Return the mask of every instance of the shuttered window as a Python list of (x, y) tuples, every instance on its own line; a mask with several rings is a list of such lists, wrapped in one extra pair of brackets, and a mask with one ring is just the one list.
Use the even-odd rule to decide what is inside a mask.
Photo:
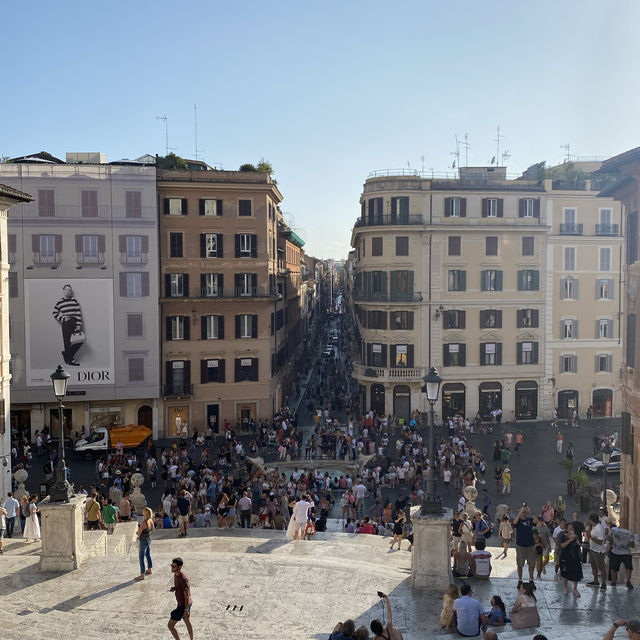
[(138, 191), (125, 191), (125, 218), (142, 218), (142, 193)]
[(448, 236), (448, 256), (461, 256), (461, 236)]
[(82, 217), (97, 217), (98, 215), (97, 190), (83, 190), (81, 193), (81, 213)]

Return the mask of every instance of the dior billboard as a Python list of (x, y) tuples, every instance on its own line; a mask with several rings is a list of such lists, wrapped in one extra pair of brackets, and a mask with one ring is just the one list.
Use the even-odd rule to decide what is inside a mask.
[(25, 279), (26, 380), (27, 386), (40, 386), (51, 385), (50, 375), (60, 363), (70, 375), (69, 386), (114, 385), (113, 283), (111, 279)]

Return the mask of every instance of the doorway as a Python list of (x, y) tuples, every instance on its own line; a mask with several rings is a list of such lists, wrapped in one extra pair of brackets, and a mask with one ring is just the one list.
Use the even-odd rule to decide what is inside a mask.
[(595, 389), (592, 394), (593, 414), (594, 417), (612, 417), (612, 390), (608, 389)]
[(466, 398), (466, 389), (464, 384), (460, 383), (451, 383), (442, 385), (442, 419), (447, 420), (451, 417), (458, 415), (465, 417)]
[(571, 419), (574, 410), (578, 411), (578, 390), (562, 390), (558, 392), (558, 416), (562, 419)]
[(480, 384), (479, 389), (479, 411), (483, 420), (492, 420), (492, 411), (495, 409), (502, 409), (502, 387), (500, 383), (496, 382), (485, 382)]
[(394, 388), (393, 392), (394, 414), (398, 419), (404, 419), (405, 423), (409, 422), (411, 410), (411, 394), (409, 386), (405, 385), (399, 385)]
[(207, 404), (206, 408), (206, 412), (207, 426), (211, 429), (212, 433), (217, 434), (219, 433), (219, 404)]
[[(60, 432), (59, 417), (59, 412), (58, 407), (54, 409), (50, 409), (50, 418), (49, 422), (50, 426), (50, 431), (52, 438), (59, 437)], [(70, 433), (72, 428), (72, 409), (68, 408), (63, 408), (63, 417), (65, 437), (70, 437)]]
[(153, 412), (151, 407), (147, 405), (142, 405), (138, 410), (137, 425), (145, 426), (151, 429), (153, 421)]
[(255, 422), (256, 418), (256, 403), (241, 403), (237, 405), (237, 423), (241, 425), (243, 429), (248, 430), (250, 421), (253, 419)]
[(183, 435), (186, 430), (188, 434), (188, 426), (189, 412), (188, 407), (184, 406), (174, 406), (168, 407), (168, 436), (177, 437)]
[(371, 399), (370, 406), (375, 415), (384, 416), (386, 411), (385, 402), (385, 392), (384, 385), (380, 384), (372, 384), (370, 388), (370, 397)]
[(531, 379), (527, 381), (520, 381), (516, 383), (515, 392), (515, 419), (535, 419), (537, 415), (538, 387), (537, 383)]

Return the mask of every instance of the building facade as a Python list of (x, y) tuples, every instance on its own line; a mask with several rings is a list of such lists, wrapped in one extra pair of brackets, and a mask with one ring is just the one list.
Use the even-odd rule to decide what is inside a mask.
[[(286, 360), (287, 300), (292, 291), (285, 291), (289, 266), (284, 239), (281, 235), (281, 214), (278, 208), (283, 196), (266, 172), (159, 170), (157, 185), (160, 220), (162, 352), (164, 412), (162, 434), (174, 437), (187, 423), (189, 431), (211, 427), (215, 433), (222, 433), (225, 421), (234, 426), (246, 427), (252, 420), (269, 419), (280, 405), (283, 397), (282, 372)], [(298, 255), (298, 290), (300, 264)]]
[[(414, 410), (426, 411), (426, 400), (420, 389), (429, 366), (436, 366), (444, 379), (437, 414), (445, 418), (456, 413), (488, 419), (494, 409), (501, 409), (504, 420), (519, 420), (549, 417), (555, 405), (565, 414), (574, 407), (580, 412), (597, 402), (604, 415), (620, 413), (615, 371), (622, 355), (614, 309), (620, 302), (619, 292), (608, 283), (615, 279), (621, 243), (620, 230), (614, 223), (620, 208), (611, 200), (598, 200), (596, 191), (568, 192), (553, 189), (551, 180), (508, 179), (504, 167), (461, 168), (457, 180), (386, 174), (367, 178), (361, 200), (361, 214), (352, 232), (356, 270), (352, 297), (360, 335), (360, 363), (355, 365), (354, 374), (359, 383), (361, 407), (408, 418)], [(588, 292), (568, 298), (561, 289), (568, 278), (582, 281)], [(606, 240), (609, 253), (598, 253), (603, 239), (598, 214), (608, 221)], [(594, 303), (602, 279), (606, 297)], [(563, 333), (565, 325), (574, 320), (575, 333)], [(565, 257), (580, 256), (579, 262), (560, 262)], [(583, 333), (577, 333), (577, 317), (586, 327)], [(593, 394), (596, 387), (610, 393)], [(593, 262), (596, 253), (604, 262)], [(589, 325), (598, 329), (590, 334)]]
[(65, 405), (64, 424), (67, 433), (104, 424), (145, 424), (158, 433), (159, 368), (157, 218), (155, 188), (155, 167), (105, 163), (104, 154), (70, 154), (66, 163), (44, 153), (0, 164), (0, 181), (34, 195), (34, 202), (17, 205), (11, 210), (8, 222), (8, 246), (12, 373), (11, 428), (31, 434), (48, 426), (57, 434), (59, 427), (57, 405), (49, 377), (59, 363), (71, 374)]

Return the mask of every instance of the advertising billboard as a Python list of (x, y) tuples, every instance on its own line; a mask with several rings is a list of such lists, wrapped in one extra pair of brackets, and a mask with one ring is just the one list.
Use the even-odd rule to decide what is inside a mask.
[(70, 375), (69, 386), (110, 385), (115, 384), (114, 373), (113, 280), (107, 279), (25, 279), (26, 386), (40, 386), (51, 385), (50, 375), (60, 363)]

